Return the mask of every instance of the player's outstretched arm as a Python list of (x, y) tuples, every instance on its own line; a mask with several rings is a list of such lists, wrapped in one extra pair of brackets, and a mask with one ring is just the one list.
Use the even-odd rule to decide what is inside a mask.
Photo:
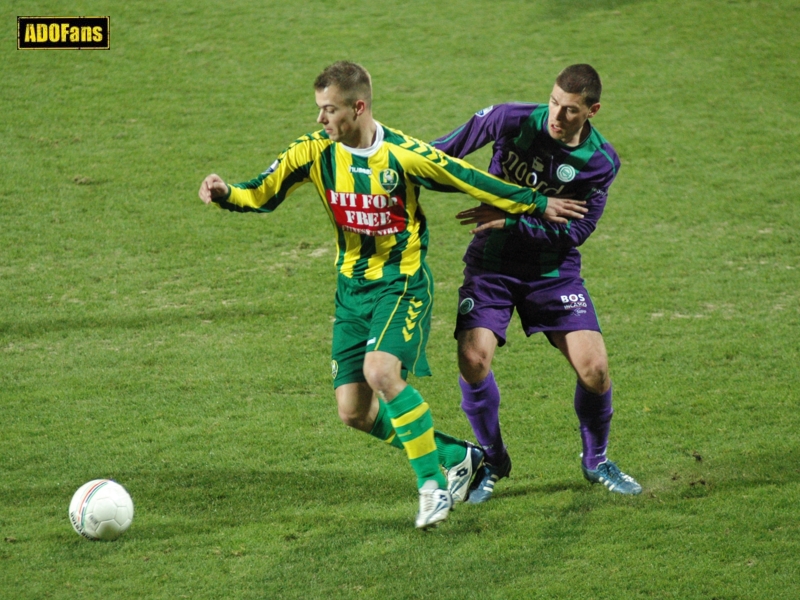
[(505, 226), (507, 213), (486, 204), (479, 205), (459, 212), (456, 216), (461, 225), (467, 225), (476, 224), (479, 226), (471, 230), (472, 234), (489, 229), (501, 229)]
[(215, 199), (227, 197), (230, 192), (228, 187), (222, 178), (215, 174), (209, 174), (203, 181), (200, 187), (198, 194), (201, 200), (206, 204), (212, 203)]
[[(482, 204), (460, 212), (455, 216), (463, 225), (478, 224), (477, 228), (470, 230), (472, 234), (489, 229), (501, 229), (505, 227), (508, 214), (496, 208), (486, 204)], [(588, 210), (585, 206), (586, 202), (569, 199), (549, 198), (546, 212), (539, 218), (556, 223), (567, 223), (569, 219), (581, 219)]]

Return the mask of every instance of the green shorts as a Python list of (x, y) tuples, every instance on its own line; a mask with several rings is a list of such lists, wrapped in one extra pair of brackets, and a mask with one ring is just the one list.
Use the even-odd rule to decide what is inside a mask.
[(365, 352), (382, 351), (393, 355), (401, 361), (404, 378), (408, 371), (419, 377), (431, 375), (425, 352), (429, 335), (434, 291), (432, 275), (425, 263), (413, 276), (398, 275), (391, 279), (384, 278), (376, 281), (355, 281), (339, 274), (335, 299), (335, 319), (333, 329), (332, 358), (332, 373), (334, 388), (346, 384), (366, 381), (363, 371)]

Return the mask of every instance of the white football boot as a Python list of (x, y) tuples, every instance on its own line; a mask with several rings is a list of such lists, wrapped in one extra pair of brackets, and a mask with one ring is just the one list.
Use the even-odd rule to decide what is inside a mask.
[(451, 494), (448, 490), (439, 488), (436, 480), (428, 480), (419, 490), (419, 497), (420, 505), (415, 524), (418, 529), (425, 529), (435, 526), (440, 522), (446, 519), (453, 504), (453, 499)]

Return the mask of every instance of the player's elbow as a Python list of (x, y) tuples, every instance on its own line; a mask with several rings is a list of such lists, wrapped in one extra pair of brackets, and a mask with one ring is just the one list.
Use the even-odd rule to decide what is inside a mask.
[[(588, 239), (595, 229), (595, 224), (587, 224), (584, 226), (575, 227), (573, 222), (573, 227), (568, 237), (572, 247), (579, 247)], [(579, 224), (583, 225), (583, 223)]]

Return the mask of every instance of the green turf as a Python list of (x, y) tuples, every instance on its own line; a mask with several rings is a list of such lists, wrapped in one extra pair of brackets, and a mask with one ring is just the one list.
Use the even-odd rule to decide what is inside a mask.
[[(791, 599), (800, 597), (800, 491), (798, 393), (800, 310), (800, 120), (793, 104), (800, 81), (800, 2), (553, 0), (226, 2), (15, 2), (0, 6), (0, 136), (0, 598), (369, 598), (502, 599), (561, 598)], [(424, 140), (442, 135), (488, 104), (512, 100), (545, 101), (559, 69), (575, 61), (595, 64), (604, 80), (603, 108), (593, 122), (619, 151), (623, 165), (600, 227), (583, 249), (585, 274), (604, 327), (616, 392), (611, 455), (646, 488), (637, 498), (616, 497), (582, 481), (569, 366), (540, 336), (527, 340), (515, 327), (494, 365), (504, 398), (502, 418), (515, 469), (488, 505), (460, 507), (440, 529), (423, 535), (412, 528), (417, 499), (413, 474), (401, 454), (338, 422), (329, 376), (334, 251), (332, 229), (311, 188), (301, 190), (272, 215), (234, 215), (203, 206), (196, 194), (201, 178), (213, 171), (234, 182), (252, 178), (298, 135), (316, 129), (311, 81), (324, 66), (341, 58), (361, 61), (374, 75), (376, 119)], [(471, 435), (460, 408), (452, 330), (466, 231), (452, 218), (470, 199), (425, 192), (422, 199), (432, 230), (430, 261), (438, 284), (429, 354), (435, 377), (413, 381), (430, 403), (437, 427), (462, 437)], [(137, 512), (130, 532), (114, 543), (91, 543), (74, 534), (67, 518), (69, 499), (83, 481), (112, 476), (131, 490)], [(15, 45), (17, 15), (111, 15), (111, 51), (17, 51)], [(485, 167), (488, 152), (472, 156)]]

